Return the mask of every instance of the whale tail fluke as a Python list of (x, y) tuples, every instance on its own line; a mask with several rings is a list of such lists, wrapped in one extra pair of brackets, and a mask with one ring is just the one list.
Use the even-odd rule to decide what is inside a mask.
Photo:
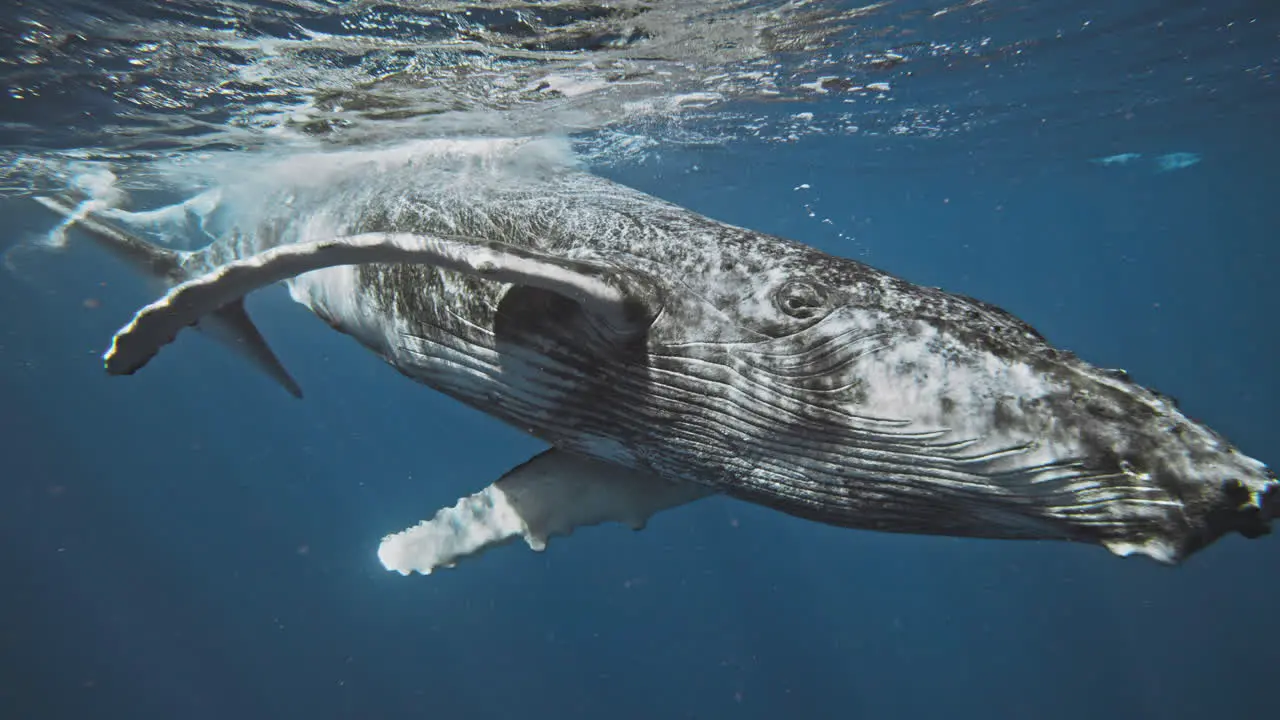
[[(190, 278), (187, 262), (196, 253), (162, 247), (139, 237), (100, 203), (90, 200), (78, 201), (70, 196), (34, 198), (43, 206), (64, 218), (62, 224), (53, 232), (60, 236), (73, 229), (79, 229), (98, 246), (124, 262), (148, 280), (169, 289)], [(196, 327), (252, 364), (295, 397), (302, 397), (301, 389), (272, 350), (248, 314), (242, 298), (235, 298), (200, 319)]]
[(121, 260), (148, 279), (162, 281), (167, 287), (181, 282), (184, 278), (182, 267), (188, 253), (159, 246), (141, 239), (101, 213), (102, 203), (87, 199), (79, 202), (69, 195), (54, 197), (43, 196), (34, 198), (40, 205), (65, 218), (52, 234), (60, 236), (73, 227), (82, 231), (102, 249)]

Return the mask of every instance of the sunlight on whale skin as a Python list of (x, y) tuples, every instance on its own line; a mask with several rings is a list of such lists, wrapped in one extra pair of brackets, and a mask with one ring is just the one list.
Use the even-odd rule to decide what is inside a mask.
[[(298, 397), (302, 392), (243, 310), (246, 293), (283, 281), (296, 301), (412, 378), (546, 441), (552, 448), (423, 523), (384, 538), (378, 557), (389, 570), (428, 573), (517, 538), (540, 550), (550, 537), (609, 520), (639, 528), (656, 512), (718, 493), (829, 524), (881, 531), (986, 538), (1075, 540), (1175, 564), (1233, 530), (1251, 538), (1266, 534), (1280, 504), (1275, 473), (1180, 411), (1171, 399), (1052, 347), (1033, 329), (995, 306), (910, 282), (800, 244), (726, 224), (584, 172), (561, 142), (541, 139), (453, 139), (416, 142), (383, 149), (316, 154), (218, 169), (222, 185), (172, 212), (126, 213), (91, 197), (40, 198), (65, 221), (172, 289), (120, 329), (104, 359), (110, 374), (131, 374), (189, 325), (211, 333)], [(217, 241), (189, 251), (193, 226)]]

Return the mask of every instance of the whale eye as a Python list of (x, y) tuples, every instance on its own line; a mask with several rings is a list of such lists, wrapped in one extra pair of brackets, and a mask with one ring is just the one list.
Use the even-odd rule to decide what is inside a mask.
[(827, 308), (827, 302), (826, 293), (816, 286), (806, 281), (792, 281), (783, 285), (779, 290), (776, 296), (776, 303), (780, 310), (789, 316), (800, 319), (807, 319), (812, 318), (824, 312)]

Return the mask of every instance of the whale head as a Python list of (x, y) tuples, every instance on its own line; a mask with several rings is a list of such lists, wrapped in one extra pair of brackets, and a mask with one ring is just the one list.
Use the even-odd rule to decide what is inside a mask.
[(768, 236), (727, 228), (713, 257), (674, 248), (661, 268), (649, 268), (664, 297), (638, 370), (609, 380), (623, 431), (610, 446), (641, 449), (630, 463), (706, 484), (737, 497), (823, 522), (872, 530), (995, 538), (1055, 538), (1103, 545), (1118, 555), (1140, 554), (1175, 564), (1230, 531), (1253, 537), (1266, 533), (1280, 503), (1274, 471), (1241, 453), (1216, 432), (1184, 415), (1172, 399), (1136, 384), (1124, 372), (1100, 369), (1050, 345), (1031, 327), (983, 301), (916, 286), (858, 263)]

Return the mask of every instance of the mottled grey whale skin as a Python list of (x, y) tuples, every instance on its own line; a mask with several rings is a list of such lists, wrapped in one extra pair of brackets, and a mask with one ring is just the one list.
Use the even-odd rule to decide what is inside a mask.
[(1252, 538), (1266, 533), (1280, 503), (1276, 474), (1179, 410), (1173, 400), (1049, 345), (1034, 329), (993, 305), (913, 283), (798, 243), (722, 223), (582, 171), (553, 157), (538, 141), (456, 141), (396, 152), (348, 153), (345, 160), (243, 188), (227, 187), (207, 226), (223, 240), (180, 259), (183, 277), (195, 277), (285, 244), (381, 233), (473, 238), (624, 278), (628, 317), (621, 328), (563, 293), (422, 264), (380, 263), (326, 267), (288, 280), (292, 296), (340, 331), (352, 336), (404, 374), (571, 453), (835, 525), (883, 531), (990, 538), (1057, 539), (1100, 544), (1121, 555), (1141, 553), (1166, 563), (1178, 562), (1232, 530)]

